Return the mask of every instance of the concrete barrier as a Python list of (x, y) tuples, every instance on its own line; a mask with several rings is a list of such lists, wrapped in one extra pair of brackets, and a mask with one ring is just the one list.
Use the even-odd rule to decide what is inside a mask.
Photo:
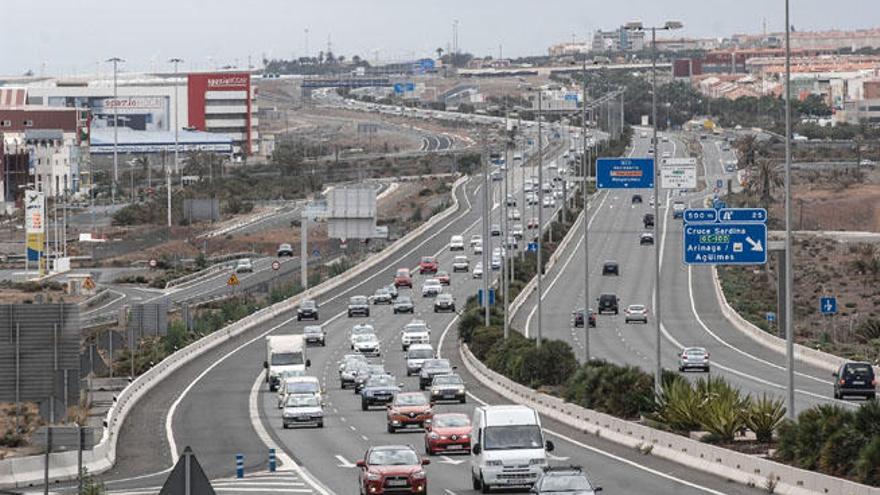
[[(745, 319), (730, 306), (723, 291), (717, 269), (713, 268), (712, 275), (717, 301), (723, 315), (734, 327), (757, 343), (769, 349), (784, 355), (786, 351), (786, 341), (763, 330)], [(850, 361), (844, 358), (799, 344), (794, 344), (795, 360), (829, 372), (836, 372), (843, 363)], [(874, 366), (875, 374), (880, 376), (880, 366)]]
[(775, 484), (775, 493), (786, 495), (815, 495), (820, 494), (849, 495), (880, 495), (880, 489), (838, 478), (782, 464), (766, 459), (719, 447), (584, 408), (519, 384), (491, 370), (481, 363), (463, 343), (460, 347), (461, 357), (468, 371), (482, 384), (515, 403), (523, 404), (535, 408), (539, 413), (585, 433), (597, 436), (685, 466), (721, 477), (744, 485), (764, 488), (771, 482)]
[[(109, 409), (105, 418), (102, 439), (94, 449), (83, 453), (83, 466), (92, 474), (99, 474), (111, 468), (116, 461), (116, 444), (120, 431), (129, 411), (133, 409), (142, 396), (179, 368), (204, 353), (256, 326), (271, 320), (294, 309), (303, 298), (316, 296), (330, 291), (358, 277), (365, 271), (393, 256), (400, 248), (458, 211), (460, 205), (456, 194), (460, 186), (466, 182), (467, 177), (460, 177), (454, 184), (451, 191), (452, 203), (446, 210), (432, 217), (426, 222), (382, 251), (373, 255), (362, 263), (302, 294), (262, 309), (211, 334), (175, 352), (138, 377), (116, 396), (113, 406)], [(24, 487), (42, 483), (45, 456), (37, 455), (0, 460), (0, 488)], [(77, 476), (76, 452), (50, 453), (50, 482), (73, 479)]]

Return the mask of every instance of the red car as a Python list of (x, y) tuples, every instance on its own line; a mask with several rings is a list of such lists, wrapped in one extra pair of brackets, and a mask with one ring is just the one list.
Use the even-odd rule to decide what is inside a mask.
[(394, 283), (395, 287), (407, 287), (412, 288), (412, 281), (410, 271), (407, 267), (398, 269), (394, 278)]
[(439, 280), (442, 285), (446, 286), (450, 285), (451, 282), (449, 273), (445, 271), (438, 271), (435, 276), (436, 279)]
[(432, 404), (422, 392), (401, 392), (396, 395), (392, 401), (387, 407), (387, 432), (394, 433), (399, 429), (403, 429), (413, 427), (424, 428), (431, 423), (433, 415)]
[(527, 228), (530, 229), (534, 229), (538, 228), (539, 223), (539, 219), (537, 217), (533, 217), (528, 221)]
[(429, 455), (433, 455), (439, 452), (457, 452), (470, 453), (472, 427), (469, 419), (465, 414), (457, 413), (445, 413), (435, 415), (429, 428), (425, 433), (425, 452)]
[(363, 460), (358, 460), (356, 464), (359, 469), (359, 490), (361, 495), (400, 493), (413, 494), (423, 494), (427, 492), (427, 476), (423, 466), (428, 465), (431, 461), (419, 457), (413, 448), (409, 446), (380, 446), (370, 448), (366, 453)]
[(433, 274), (438, 271), (438, 264), (435, 258), (430, 256), (426, 256), (421, 259), (419, 267), (421, 274), (429, 273)]

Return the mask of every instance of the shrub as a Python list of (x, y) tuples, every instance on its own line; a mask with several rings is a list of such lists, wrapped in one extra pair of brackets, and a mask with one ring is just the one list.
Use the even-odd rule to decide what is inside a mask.
[(656, 411), (650, 418), (659, 422), (673, 430), (684, 432), (692, 431), (698, 428), (700, 424), (701, 399), (688, 381), (680, 377), (664, 382), (661, 393), (656, 399)]
[(855, 463), (855, 473), (858, 480), (863, 483), (875, 486), (880, 485), (880, 436), (875, 435), (860, 451), (857, 459)]
[(784, 422), (779, 429), (779, 443), (778, 456), (782, 460), (805, 469), (816, 470), (825, 444), (833, 433), (846, 427), (852, 418), (852, 413), (840, 406), (834, 405), (822, 404), (801, 413), (795, 422)]
[(756, 437), (759, 442), (768, 442), (772, 441), (773, 434), (784, 419), (786, 410), (781, 399), (774, 399), (765, 393), (760, 399), (753, 400), (746, 413), (745, 420), (746, 426), (755, 433)]
[(562, 384), (573, 375), (578, 366), (577, 359), (568, 343), (557, 340), (545, 340), (540, 348), (535, 345), (534, 341), (529, 340), (530, 345), (525, 351), (516, 368), (512, 370), (512, 377), (520, 383), (529, 384), (534, 387), (547, 386), (557, 386)]
[(634, 366), (619, 366), (600, 360), (592, 360), (580, 367), (574, 375), (566, 383), (562, 391), (563, 397), (570, 402), (576, 403), (584, 407), (628, 419), (638, 418), (642, 412), (653, 412), (653, 377)]

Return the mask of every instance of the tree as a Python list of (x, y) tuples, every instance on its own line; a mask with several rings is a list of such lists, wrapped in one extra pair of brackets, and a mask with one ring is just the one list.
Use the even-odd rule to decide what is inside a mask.
[(435, 51), (437, 54), (438, 61), (439, 60), (441, 60), (444, 51), (442, 47), (438, 47)]
[(759, 144), (757, 139), (754, 134), (748, 134), (738, 139), (735, 145), (736, 148), (740, 157), (739, 168), (750, 168), (755, 165), (755, 161), (759, 150)]
[(777, 188), (782, 186), (784, 182), (782, 175), (775, 161), (767, 158), (758, 158), (751, 170), (751, 174), (747, 184), (747, 188), (753, 195), (759, 199), (763, 208), (768, 209), (773, 200), (773, 193)]

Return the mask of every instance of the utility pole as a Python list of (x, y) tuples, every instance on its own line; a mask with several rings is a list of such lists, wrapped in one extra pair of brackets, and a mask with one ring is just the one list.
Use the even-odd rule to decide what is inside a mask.
[(542, 88), (538, 88), (538, 186), (539, 190), (538, 213), (537, 265), (537, 286), (538, 290), (537, 305), (537, 324), (536, 347), (540, 348), (542, 336), (542, 301), (543, 291), (542, 280), (543, 276), (542, 261), (543, 214), (543, 201), (544, 197), (543, 178), (542, 108)]
[(301, 230), (300, 234), (301, 238), (301, 254), (300, 258), (301, 262), (301, 285), (304, 291), (308, 290), (308, 231), (309, 223), (308, 208), (304, 208), (301, 217)]
[(590, 314), (589, 265), (589, 242), (588, 229), (589, 219), (588, 179), (590, 172), (590, 162), (592, 158), (588, 147), (587, 136), (587, 95), (586, 72), (586, 64), (584, 60), (583, 70), (582, 94), (583, 98), (582, 119), (582, 167), (583, 185), (582, 192), (583, 196), (584, 266), (585, 273), (584, 284), (584, 357), (583, 362), (588, 362), (590, 358), (590, 337), (589, 320)]
[(118, 72), (117, 67), (118, 63), (125, 61), (118, 57), (112, 57), (106, 61), (113, 63), (113, 92), (114, 104), (113, 111), (114, 127), (113, 166), (113, 181), (111, 189), (111, 202), (115, 204), (118, 181), (118, 93), (117, 76)]
[(790, 33), (791, 28), (790, 15), (790, 1), (785, 0), (785, 43), (786, 47), (785, 104), (785, 124), (786, 128), (785, 145), (785, 243), (785, 318), (787, 377), (787, 405), (788, 417), (792, 419), (796, 418), (794, 383), (794, 372), (793, 313), (792, 309), (793, 301), (792, 293), (793, 285), (792, 262), (792, 238), (791, 225), (792, 221), (791, 200), (791, 95), (791, 66)]
[[(184, 61), (180, 58), (173, 58), (168, 61), (174, 65), (174, 99), (174, 114), (175, 116), (173, 120), (175, 128), (174, 129), (175, 146), (174, 155), (174, 174), (179, 176), (179, 136), (180, 122), (178, 121), (179, 115), (179, 97), (178, 92), (179, 88), (178, 79), (178, 64)], [(167, 194), (171, 194), (170, 188)]]
[(507, 251), (510, 246), (507, 240), (510, 236), (508, 206), (508, 181), (509, 169), (511, 161), (510, 153), (511, 141), (509, 140), (511, 131), (509, 128), (510, 124), (509, 115), (506, 109), (505, 121), (508, 138), (505, 142), (505, 150), (502, 200), (503, 216), (502, 252), (504, 255), (502, 261), (503, 303), (503, 335), (506, 340), (509, 336), (509, 314), (508, 309), (509, 275), (510, 253)]
[(483, 262), (483, 274), (482, 272), (483, 286), (484, 324), (487, 328), (490, 323), (490, 310), (488, 302), (489, 280), (491, 269), (489, 261), (489, 253), (491, 249), (491, 240), (489, 229), (490, 213), (490, 189), (492, 185), (490, 181), (489, 172), (489, 154), (485, 131), (481, 131), (483, 144), (483, 167), (484, 183), (483, 206), (482, 222), (483, 226), (483, 250), (482, 254)]

